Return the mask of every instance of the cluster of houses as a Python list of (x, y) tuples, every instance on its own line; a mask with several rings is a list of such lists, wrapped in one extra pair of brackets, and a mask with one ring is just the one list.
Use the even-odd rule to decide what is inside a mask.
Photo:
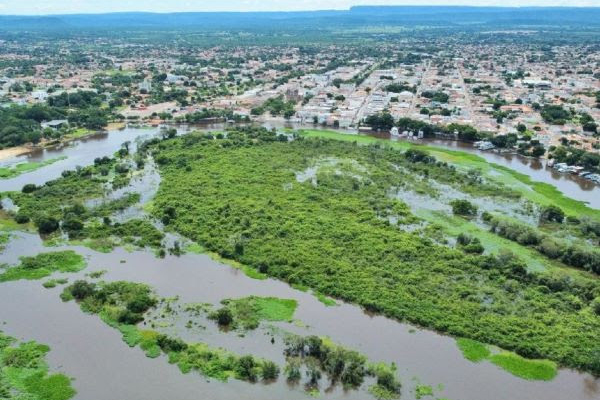
[(564, 173), (569, 173), (580, 176), (584, 178), (594, 182), (600, 184), (600, 174), (590, 172), (584, 170), (584, 167), (578, 166), (571, 166), (565, 163), (555, 163), (551, 159), (547, 165), (550, 166), (559, 172)]

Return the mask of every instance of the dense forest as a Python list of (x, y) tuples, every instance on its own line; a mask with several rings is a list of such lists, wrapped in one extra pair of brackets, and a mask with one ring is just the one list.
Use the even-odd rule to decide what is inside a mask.
[(69, 129), (56, 129), (50, 128), (42, 129), (42, 122), (54, 120), (67, 120), (70, 127), (75, 128), (83, 128), (91, 130), (98, 130), (106, 126), (112, 116), (109, 108), (101, 107), (104, 101), (104, 97), (91, 91), (79, 91), (72, 93), (64, 93), (49, 97), (47, 104), (27, 105), (23, 106), (15, 105), (5, 108), (0, 108), (0, 148), (16, 146), (28, 143), (37, 143), (42, 139), (52, 139), (68, 134)]
[[(150, 148), (159, 166), (163, 179), (152, 212), (168, 226), (226, 258), (232, 258), (289, 283), (308, 286), (322, 293), (357, 303), (369, 310), (452, 334), (498, 345), (527, 357), (552, 359), (563, 365), (600, 373), (600, 351), (593, 333), (600, 329), (600, 288), (596, 280), (584, 274), (553, 268), (543, 271), (533, 271), (517, 256), (508, 252), (479, 254), (463, 244), (455, 249), (440, 244), (435, 230), (421, 232), (404, 229), (419, 221), (405, 203), (389, 196), (392, 188), (413, 187), (421, 180), (448, 185), (478, 196), (516, 196), (511, 191), (496, 184), (472, 178), (416, 150), (405, 153), (378, 145), (365, 147), (348, 142), (296, 138), (292, 141), (265, 130), (229, 131), (220, 139), (201, 133), (154, 143)], [(556, 223), (558, 211), (547, 211), (547, 223)]]

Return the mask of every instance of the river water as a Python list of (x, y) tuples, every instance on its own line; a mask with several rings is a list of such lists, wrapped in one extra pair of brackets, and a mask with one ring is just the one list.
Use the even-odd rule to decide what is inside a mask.
[[(25, 183), (42, 184), (49, 180), (57, 178), (63, 170), (73, 168), (78, 165), (84, 166), (91, 164), (96, 157), (110, 156), (115, 153), (126, 140), (133, 143), (132, 148), (135, 148), (135, 141), (141, 139), (152, 137), (160, 134), (160, 128), (128, 128), (124, 129), (100, 133), (66, 145), (47, 149), (41, 149), (28, 154), (1, 161), (0, 166), (5, 166), (24, 161), (42, 161), (63, 156), (69, 157), (36, 171), (24, 174), (14, 178), (0, 181), (0, 191), (11, 190), (20, 190)], [(493, 163), (508, 167), (529, 176), (535, 181), (547, 183), (554, 186), (567, 196), (580, 201), (586, 202), (591, 207), (600, 209), (600, 186), (589, 180), (570, 174), (564, 174), (546, 166), (546, 161), (514, 154), (478, 151), (469, 143), (451, 140), (431, 139), (426, 139), (417, 142), (446, 148), (474, 153)], [(216, 130), (225, 128), (225, 124), (208, 124), (192, 126), (184, 125), (178, 127), (179, 133), (185, 133), (191, 130)], [(303, 128), (296, 125), (271, 122), (264, 125), (271, 128)], [(372, 133), (371, 135), (380, 138), (394, 140), (406, 140), (392, 137), (387, 133)], [(356, 134), (356, 131), (338, 130), (343, 133)]]
[[(519, 379), (487, 362), (476, 364), (465, 360), (452, 338), (382, 317), (369, 315), (358, 307), (344, 303), (328, 308), (310, 294), (296, 290), (277, 280), (254, 280), (233, 268), (215, 261), (205, 255), (187, 254), (180, 257), (168, 256), (161, 260), (148, 251), (129, 252), (120, 248), (109, 254), (99, 253), (83, 247), (63, 247), (76, 250), (88, 259), (88, 268), (77, 274), (65, 274), (71, 282), (91, 271), (106, 270), (103, 280), (124, 280), (146, 283), (155, 288), (159, 296), (170, 297), (179, 296), (181, 302), (207, 302), (217, 305), (222, 299), (257, 295), (297, 299), (299, 305), (295, 317), (304, 324), (277, 323), (279, 328), (299, 334), (328, 336), (338, 343), (361, 352), (373, 361), (396, 362), (403, 385), (402, 399), (415, 399), (414, 388), (419, 383), (434, 386), (437, 397), (459, 400), (590, 400), (600, 398), (600, 381), (587, 374), (563, 368), (551, 382), (538, 382)], [(301, 387), (289, 387), (283, 377), (273, 384), (251, 384), (234, 380), (224, 383), (202, 377), (195, 373), (184, 375), (164, 358), (148, 359), (140, 349), (131, 349), (121, 340), (120, 333), (104, 324), (97, 316), (83, 313), (74, 302), (64, 303), (59, 298), (61, 288), (43, 289), (40, 281), (19, 281), (1, 284), (0, 289), (0, 321), (2, 331), (25, 340), (34, 340), (50, 345), (49, 361), (52, 368), (75, 378), (73, 384), (78, 392), (76, 400), (149, 400), (308, 399)], [(13, 179), (0, 182), (0, 191), (18, 189), (25, 183), (41, 184), (60, 175), (63, 170), (91, 163), (95, 157), (113, 154), (124, 141), (159, 134), (159, 129), (126, 129), (79, 142), (62, 149), (48, 150), (27, 157), (40, 160), (66, 155), (68, 159)], [(195, 340), (226, 348), (241, 354), (252, 354), (270, 359), (283, 365), (283, 344), (279, 337), (271, 345), (269, 330), (259, 328), (243, 336), (219, 332), (213, 322), (202, 320), (207, 329), (181, 333), (188, 340)], [(57, 249), (47, 249), (36, 234), (14, 233), (14, 237), (0, 256), (2, 263), (17, 263), (19, 257)], [(320, 397), (327, 399), (371, 399), (364, 386), (360, 391), (344, 391), (338, 387)], [(155, 191), (156, 182), (152, 179), (146, 184)]]

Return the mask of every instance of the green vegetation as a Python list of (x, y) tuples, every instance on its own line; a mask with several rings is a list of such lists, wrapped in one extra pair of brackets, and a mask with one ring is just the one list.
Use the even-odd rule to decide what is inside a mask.
[(477, 206), (476, 206), (467, 200), (458, 199), (453, 201), (449, 204), (453, 207), (452, 208), (454, 214), (457, 215), (469, 217), (475, 216), (477, 213)]
[(360, 387), (367, 376), (376, 378), (376, 384), (370, 388), (370, 392), (379, 398), (398, 398), (402, 386), (396, 377), (396, 368), (394, 364), (390, 366), (382, 363), (376, 364), (367, 364), (367, 358), (355, 351), (349, 350), (332, 342), (328, 339), (315, 336), (302, 337), (290, 334), (286, 339), (286, 345), (285, 354), (288, 360), (286, 370), (288, 381), (295, 382), (300, 379), (299, 365), (303, 364), (308, 368), (306, 373), (308, 380), (307, 385), (309, 389), (318, 390), (319, 381), (324, 373), (332, 384), (341, 383), (345, 389), (356, 389)]
[(555, 187), (546, 183), (533, 181), (529, 176), (500, 165), (488, 162), (483, 158), (474, 154), (437, 147), (411, 143), (404, 141), (392, 142), (364, 135), (355, 135), (323, 130), (304, 130), (300, 131), (303, 136), (332, 139), (342, 141), (355, 142), (362, 145), (377, 144), (388, 146), (398, 150), (419, 149), (425, 151), (440, 161), (449, 163), (464, 171), (476, 169), (489, 180), (504, 184), (520, 194), (527, 199), (542, 205), (556, 205), (565, 211), (568, 215), (593, 217), (600, 220), (600, 211), (589, 207), (584, 203), (567, 197)]
[(547, 360), (529, 360), (510, 352), (501, 352), (503, 353), (493, 355), (489, 358), (491, 362), (514, 375), (529, 380), (544, 380), (548, 381), (553, 379), (557, 373), (557, 368), (554, 362)]
[(168, 356), (169, 363), (177, 365), (182, 372), (186, 373), (195, 370), (206, 376), (221, 380), (226, 380), (231, 377), (248, 381), (255, 381), (261, 378), (266, 381), (276, 378), (279, 372), (278, 368), (269, 361), (256, 359), (251, 356), (238, 356), (221, 349), (213, 349), (202, 343), (187, 343), (179, 339), (155, 331), (138, 328), (137, 324), (144, 320), (144, 314), (157, 305), (157, 300), (148, 286), (131, 282), (91, 283), (84, 281), (78, 281), (65, 289), (61, 296), (66, 302), (74, 298), (85, 312), (99, 315), (104, 322), (122, 333), (124, 341), (131, 347), (139, 346), (151, 358), (155, 358), (164, 353)]
[[(28, 143), (38, 143), (43, 139), (54, 140), (69, 136), (74, 137), (81, 136), (82, 132), (101, 129), (107, 125), (109, 120), (118, 117), (113, 113), (115, 104), (107, 104), (109, 107), (102, 107), (105, 103), (105, 96), (91, 91), (78, 91), (73, 93), (64, 92), (58, 95), (49, 97), (46, 104), (40, 104), (21, 106), (16, 105), (0, 108), (0, 148), (22, 145)], [(42, 129), (42, 121), (59, 120), (64, 121), (57, 129), (49, 128)]]
[(227, 299), (222, 301), (224, 307), (210, 314), (209, 318), (216, 320), (221, 326), (225, 326), (233, 328), (240, 328), (246, 330), (256, 329), (261, 321), (282, 321), (291, 322), (297, 305), (297, 301), (290, 299), (281, 299), (273, 297), (261, 297), (251, 296), (246, 298), (236, 299)]
[(416, 399), (421, 399), (424, 397), (431, 396), (435, 395), (432, 387), (428, 385), (417, 385), (415, 389), (415, 395)]
[(7, 232), (0, 232), (0, 252), (4, 251), (5, 246), (9, 243), (11, 235)]
[(20, 343), (15, 339), (0, 332), (0, 398), (5, 399), (26, 400), (67, 400), (73, 397), (76, 392), (71, 386), (70, 378), (62, 374), (49, 374), (49, 369), (45, 357), (50, 350), (48, 346), (32, 342), (24, 342)]
[(489, 361), (510, 373), (518, 377), (529, 380), (551, 380), (557, 375), (557, 364), (548, 360), (533, 360), (524, 358), (514, 353), (505, 351), (493, 354), (488, 346), (480, 342), (468, 339), (461, 338), (456, 341), (465, 358), (473, 362)]
[(68, 251), (42, 253), (32, 257), (22, 257), (19, 265), (10, 267), (4, 265), (4, 269), (0, 276), (0, 282), (12, 281), (25, 279), (26, 280), (37, 280), (49, 276), (55, 272), (72, 273), (80, 271), (86, 267), (86, 263), (83, 257), (73, 251)]
[(487, 346), (477, 341), (469, 339), (459, 338), (461, 339), (457, 339), (457, 344), (466, 359), (473, 362), (479, 362), (486, 359), (491, 355), (490, 351)]
[[(475, 155), (436, 149), (428, 153), (408, 144), (383, 146), (376, 140), (359, 136), (317, 132), (343, 141), (298, 138), (287, 143), (274, 133), (259, 129), (228, 131), (223, 139), (197, 134), (156, 142), (149, 148), (158, 163), (163, 180), (151, 211), (158, 219), (169, 215), (167, 226), (211, 251), (293, 284), (308, 287), (318, 293), (360, 304), (367, 309), (454, 335), (497, 345), (529, 358), (547, 358), (564, 365), (600, 373), (599, 350), (594, 333), (600, 329), (600, 320), (591, 307), (599, 289), (598, 281), (583, 273), (546, 264), (545, 272), (535, 272), (513, 254), (502, 251), (502, 243), (510, 243), (516, 250), (522, 247), (481, 229), (473, 231), (499, 248), (494, 254), (472, 254), (440, 244), (448, 234), (431, 226), (420, 232), (404, 228), (421, 221), (406, 204), (390, 195), (403, 190), (420, 190), (435, 197), (436, 186), (449, 187), (472, 197), (486, 197), (509, 202), (522, 198), (543, 206), (552, 203), (551, 196), (519, 183), (511, 190), (506, 186), (520, 180), (508, 172), (488, 178), (491, 169), (498, 170)], [(562, 196), (566, 216), (583, 209), (591, 216), (598, 212)], [(421, 151), (400, 152), (397, 147)], [(481, 167), (481, 172), (473, 173), (472, 167)], [(353, 140), (370, 145), (358, 146)]]
[(56, 287), (58, 285), (62, 285), (68, 283), (68, 279), (64, 278), (61, 278), (57, 279), (52, 279), (44, 282), (42, 285), (44, 288), (48, 289)]
[(557, 163), (565, 163), (569, 165), (582, 166), (586, 171), (598, 173), (600, 172), (600, 155), (596, 153), (588, 152), (584, 150), (575, 148), (571, 146), (561, 146), (557, 147), (551, 147), (549, 156)]
[(86, 245), (98, 251), (111, 251), (115, 246), (128, 244), (138, 247), (161, 247), (164, 234), (155, 227), (150, 220), (142, 219), (133, 219), (120, 223), (111, 221), (112, 215), (139, 202), (140, 197), (139, 193), (126, 193), (117, 199), (105, 198), (108, 186), (114, 190), (124, 187), (129, 183), (132, 173), (128, 156), (128, 147), (124, 146), (118, 153), (116, 158), (96, 158), (93, 165), (71, 171), (64, 171), (61, 178), (51, 181), (40, 187), (30, 184), (25, 185), (21, 192), (1, 192), (0, 197), (10, 197), (19, 208), (19, 212), (9, 214), (17, 223), (22, 224), (32, 221), (39, 231), (47, 239), (55, 239), (66, 235), (71, 241)]
[(267, 99), (260, 107), (253, 108), (251, 111), (251, 115), (261, 115), (268, 111), (271, 115), (275, 116), (282, 115), (286, 118), (289, 118), (295, 114), (294, 105), (295, 107), (295, 102), (291, 101), (285, 101), (282, 95), (278, 97)]
[(335, 300), (320, 293), (316, 293), (315, 295), (320, 302), (329, 307), (338, 305)]
[(541, 111), (541, 115), (543, 119), (547, 122), (552, 124), (563, 125), (570, 119), (572, 118), (571, 112), (569, 110), (565, 110), (562, 106), (558, 105), (545, 105)]
[(46, 166), (65, 159), (68, 157), (59, 157), (51, 159), (41, 162), (30, 162), (20, 163), (15, 165), (11, 167), (0, 167), (0, 179), (4, 179), (11, 178), (18, 176), (24, 173), (31, 172)]

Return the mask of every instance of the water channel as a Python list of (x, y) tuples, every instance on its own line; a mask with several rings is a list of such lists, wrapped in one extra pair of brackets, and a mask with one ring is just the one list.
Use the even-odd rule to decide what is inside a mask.
[[(207, 255), (190, 254), (158, 258), (150, 251), (128, 251), (119, 248), (107, 255), (82, 247), (46, 248), (37, 234), (17, 232), (0, 255), (0, 263), (17, 263), (20, 256), (62, 249), (73, 249), (85, 256), (88, 262), (87, 269), (77, 274), (65, 274), (71, 283), (92, 271), (106, 270), (103, 281), (125, 280), (150, 284), (163, 297), (179, 296), (181, 302), (207, 302), (216, 305), (223, 299), (255, 295), (297, 299), (299, 305), (294, 317), (303, 323), (277, 323), (275, 327), (298, 334), (328, 336), (341, 345), (360, 351), (373, 361), (396, 362), (403, 386), (401, 399), (414, 400), (414, 387), (418, 384), (433, 385), (437, 397), (455, 400), (565, 400), (590, 400), (600, 398), (600, 381), (585, 373), (564, 369), (550, 382), (527, 381), (513, 376), (488, 362), (472, 363), (463, 357), (453, 338), (386, 318), (367, 314), (359, 307), (339, 302), (337, 306), (327, 307), (311, 294), (296, 290), (281, 281), (251, 279), (238, 270), (213, 260)], [(107, 326), (96, 316), (83, 313), (74, 302), (63, 303), (59, 297), (61, 288), (43, 289), (41, 281), (18, 281), (1, 284), (0, 289), (0, 330), (24, 340), (34, 340), (50, 345), (49, 361), (52, 368), (75, 378), (76, 400), (127, 400), (274, 399), (309, 399), (301, 387), (290, 387), (282, 377), (274, 384), (251, 384), (234, 380), (224, 383), (191, 373), (184, 375), (164, 358), (148, 359), (141, 350), (127, 347), (118, 331)], [(0, 182), (0, 191), (18, 190), (26, 183), (41, 184), (59, 176), (63, 170), (92, 163), (94, 158), (112, 154), (125, 142), (160, 134), (159, 129), (128, 129), (92, 137), (61, 148), (49, 149), (18, 158), (37, 161), (63, 156), (68, 158), (33, 172)], [(279, 336), (272, 345), (270, 330), (265, 327), (241, 335), (220, 332), (212, 322), (203, 320), (204, 329), (180, 332), (186, 340), (203, 342), (242, 354), (252, 354), (284, 365), (283, 344)], [(485, 154), (485, 159), (526, 172), (537, 181), (541, 173), (560, 187), (568, 187), (567, 195), (582, 200), (597, 189), (582, 188), (576, 181), (565, 180), (517, 159)], [(338, 386), (320, 396), (326, 399), (370, 399), (365, 386), (359, 391), (345, 391)], [(155, 190), (157, 182), (151, 178), (147, 184)], [(137, 188), (146, 186), (140, 177)], [(592, 206), (598, 207), (599, 199)]]

